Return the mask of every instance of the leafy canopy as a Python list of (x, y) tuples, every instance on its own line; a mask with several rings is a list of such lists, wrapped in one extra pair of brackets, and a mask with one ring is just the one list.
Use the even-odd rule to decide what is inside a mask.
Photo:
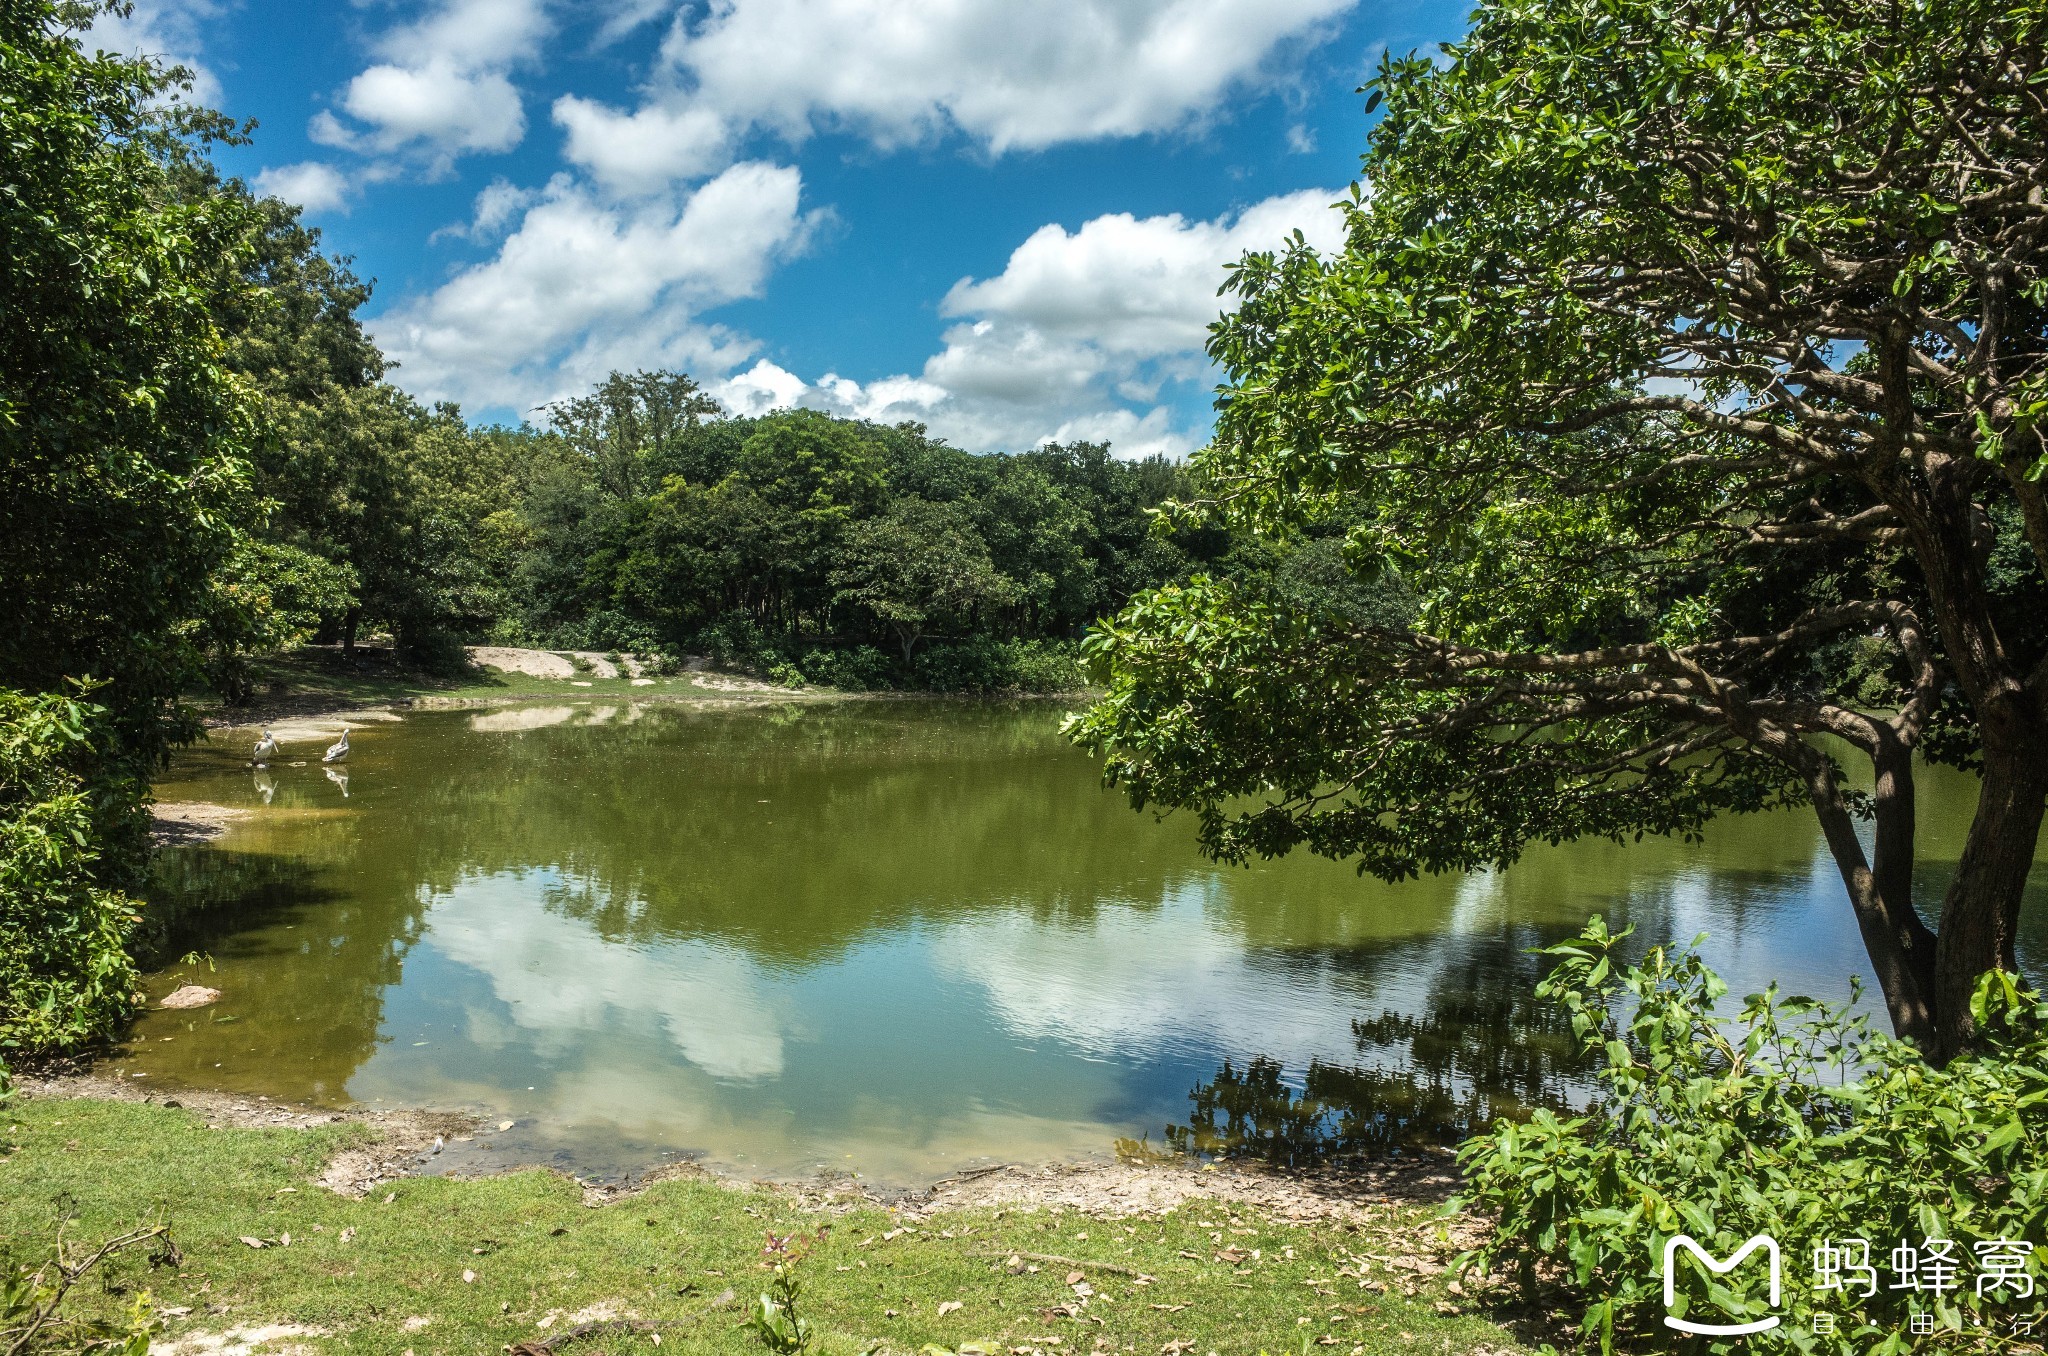
[(0, 687), (58, 693), (72, 677), (107, 680), (100, 696), (141, 773), (191, 728), (175, 714), (177, 693), (201, 671), (194, 629), (211, 606), (210, 576), (233, 552), (247, 499), (250, 408), (246, 387), (227, 370), (215, 312), (239, 283), (222, 277), (217, 261), (238, 257), (252, 223), (248, 203), (217, 195), (186, 199), (166, 168), (183, 131), (208, 132), (208, 122), (165, 101), (179, 89), (179, 74), (139, 59), (85, 54), (64, 25), (84, 12), (35, 0), (0, 2), (0, 361), (0, 633)]

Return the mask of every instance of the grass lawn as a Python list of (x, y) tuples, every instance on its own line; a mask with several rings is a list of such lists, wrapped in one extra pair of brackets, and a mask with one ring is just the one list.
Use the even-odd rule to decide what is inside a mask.
[(1387, 1206), (1368, 1223), (1286, 1223), (1245, 1208), (1198, 1201), (1161, 1214), (1115, 1218), (1042, 1208), (977, 1209), (904, 1219), (880, 1207), (806, 1208), (790, 1193), (696, 1178), (673, 1179), (592, 1208), (575, 1182), (539, 1170), (483, 1179), (407, 1178), (353, 1201), (312, 1180), (328, 1157), (373, 1133), (351, 1122), (300, 1129), (212, 1128), (187, 1110), (93, 1098), (15, 1100), (0, 1115), (0, 1243), (22, 1258), (47, 1245), (60, 1212), (75, 1213), (66, 1236), (87, 1241), (160, 1216), (170, 1224), (183, 1261), (154, 1271), (139, 1252), (121, 1256), (110, 1275), (117, 1294), (89, 1281), (76, 1302), (111, 1309), (145, 1286), (171, 1318), (169, 1338), (290, 1322), (321, 1333), (288, 1339), (317, 1351), (474, 1354), (560, 1335), (590, 1314), (660, 1321), (658, 1332), (602, 1332), (556, 1349), (585, 1353), (667, 1350), (762, 1354), (768, 1349), (739, 1320), (768, 1280), (763, 1235), (830, 1230), (802, 1265), (803, 1309), (829, 1356), (980, 1345), (991, 1356), (1112, 1352), (1147, 1356), (1332, 1353), (1478, 1356), (1524, 1349), (1433, 1278), (1394, 1266), (1436, 1234), (1427, 1209)]

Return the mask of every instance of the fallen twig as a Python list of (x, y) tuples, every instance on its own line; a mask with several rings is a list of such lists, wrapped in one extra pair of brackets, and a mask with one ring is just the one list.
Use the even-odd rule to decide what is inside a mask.
[(937, 1186), (969, 1181), (1007, 1170), (1012, 1165), (1004, 1163), (991, 1166), (963, 1171), (947, 1178), (940, 1179), (932, 1185)]
[(1014, 1257), (1026, 1260), (1063, 1265), (1082, 1270), (1091, 1269), (1135, 1278), (1148, 1274), (1132, 1268), (1113, 1263), (1090, 1261), (1065, 1256), (1015, 1250), (986, 1251), (978, 1255), (1006, 1258)]

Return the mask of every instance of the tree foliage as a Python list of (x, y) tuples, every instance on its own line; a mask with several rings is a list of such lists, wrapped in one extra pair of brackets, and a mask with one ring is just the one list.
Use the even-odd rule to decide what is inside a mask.
[(956, 502), (934, 502), (907, 496), (894, 502), (886, 512), (854, 526), (833, 572), (837, 602), (849, 604), (895, 630), (907, 665), (918, 642), (933, 628), (965, 629), (981, 614), (1017, 600), (1021, 586), (998, 571), (966, 508)]
[[(2047, 210), (2035, 188), (2048, 164), (2041, 12), (1974, 0), (1729, 7), (1720, 0), (1505, 0), (1484, 6), (1445, 62), (1391, 60), (1372, 87), (1387, 108), (1346, 211), (1346, 246), (1326, 259), (1304, 244), (1244, 259), (1229, 279), (1241, 305), (1213, 329), (1211, 351), (1229, 372), (1215, 443), (1197, 459), (1209, 520), (1280, 538), (1346, 518), (1346, 558), (1358, 578), (1398, 577), (1415, 601), (1412, 623), (1389, 624), (1220, 579), (1146, 595), (1092, 642), (1114, 688), (1078, 728), (1138, 801), (1194, 807), (1210, 849), (1231, 858), (1308, 846), (1386, 876), (1511, 862), (1530, 840), (1696, 833), (1715, 814), (1806, 803), (1818, 814), (1898, 1030), (1946, 1052), (1969, 1041), (1969, 992), (1983, 970), (2013, 967), (2017, 915), (2048, 788), (2048, 506), (2043, 497)], [(1935, 932), (1914, 907), (1912, 779), (1916, 754), (1980, 766), (1984, 798)], [(1857, 839), (1856, 816), (1873, 818), (1874, 852)]]
[(8, 1057), (73, 1050), (112, 1036), (131, 1013), (137, 972), (124, 946), (137, 922), (136, 904), (109, 879), (138, 886), (146, 825), (137, 809), (141, 789), (121, 770), (121, 752), (105, 708), (73, 696), (0, 693), (0, 1064)]
[(215, 317), (234, 289), (213, 263), (237, 256), (251, 221), (247, 203), (217, 196), (188, 201), (175, 191), (164, 152), (183, 128), (208, 126), (165, 103), (178, 78), (147, 61), (84, 53), (64, 25), (76, 13), (38, 0), (0, 2), (0, 370), (0, 636), (0, 687), (57, 693), (73, 677), (106, 680), (100, 696), (139, 775), (190, 729), (176, 710), (179, 693), (202, 671), (194, 630), (211, 611), (214, 572), (234, 555), (247, 492), (250, 414), (246, 392), (227, 367)]
[[(1683, 1233), (1722, 1259), (1759, 1233), (1774, 1238), (1799, 1279), (1784, 1286), (1783, 1336), (1794, 1349), (1817, 1356), (1890, 1356), (1924, 1348), (1908, 1333), (1911, 1310), (1931, 1309), (1943, 1351), (2006, 1350), (2011, 1316), (2032, 1294), (2032, 1279), (1983, 1287), (1987, 1255), (2017, 1256), (2023, 1273), (2048, 1231), (2048, 1005), (1989, 974), (1972, 998), (1987, 1048), (1934, 1069), (1913, 1046), (1870, 1030), (1860, 1014), (1770, 992), (1748, 997), (1732, 1022), (1718, 1007), (1727, 987), (1695, 954), (1654, 948), (1640, 965), (1625, 966), (1603, 921), (1596, 917), (1582, 935), (1545, 951), (1557, 963), (1537, 994), (1569, 1015), (1576, 1038), (1597, 1071), (1602, 1096), (1584, 1117), (1540, 1111), (1527, 1123), (1501, 1122), (1463, 1147), (1464, 1203), (1497, 1219), (1496, 1231), (1467, 1260), (1534, 1293), (1549, 1279), (1567, 1282), (1582, 1297), (1582, 1331), (1602, 1348), (1666, 1345), (1660, 1260), (1667, 1240)], [(1675, 1269), (1677, 1317), (1705, 1323), (1746, 1322), (1771, 1312), (1765, 1296), (1690, 1266)], [(1886, 1263), (1899, 1242), (1920, 1254), (1928, 1240), (1945, 1241), (1962, 1283), (1946, 1293), (1899, 1287)], [(1833, 1292), (1804, 1282), (1821, 1247), (1837, 1249)], [(1745, 1337), (1702, 1337), (1684, 1348), (1719, 1356), (1754, 1349)], [(1831, 1333), (1816, 1332), (1815, 1312), (1837, 1317)]]

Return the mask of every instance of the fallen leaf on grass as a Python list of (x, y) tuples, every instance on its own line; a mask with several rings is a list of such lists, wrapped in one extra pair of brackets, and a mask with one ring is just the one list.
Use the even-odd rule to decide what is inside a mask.
[(183, 1317), (190, 1314), (193, 1310), (188, 1306), (170, 1306), (157, 1311), (166, 1317), (173, 1318)]
[(1176, 1312), (1187, 1309), (1189, 1305), (1185, 1303), (1176, 1304), (1152, 1303), (1149, 1307), (1154, 1310), (1169, 1312)]
[(354, 1226), (344, 1228), (339, 1236), (339, 1240), (342, 1244), (346, 1244), (352, 1241), (356, 1233)]
[(287, 1232), (280, 1236), (279, 1242), (280, 1246), (289, 1247), (292, 1241), (290, 1234)]
[(259, 1249), (269, 1246), (266, 1240), (254, 1236), (244, 1235), (239, 1237), (239, 1241), (252, 1248)]
[(938, 1306), (937, 1315), (942, 1318), (949, 1313), (964, 1308), (964, 1302), (958, 1301), (944, 1301)]
[(1083, 1299), (1093, 1296), (1095, 1292), (1092, 1286), (1084, 1281), (1071, 1284), (1074, 1294)]
[(476, 1279), (476, 1274), (473, 1270), (465, 1269), (462, 1274), (462, 1279), (465, 1284), (473, 1284)]
[(1251, 1254), (1233, 1244), (1219, 1251), (1215, 1255), (1217, 1260), (1236, 1265), (1246, 1260)]

